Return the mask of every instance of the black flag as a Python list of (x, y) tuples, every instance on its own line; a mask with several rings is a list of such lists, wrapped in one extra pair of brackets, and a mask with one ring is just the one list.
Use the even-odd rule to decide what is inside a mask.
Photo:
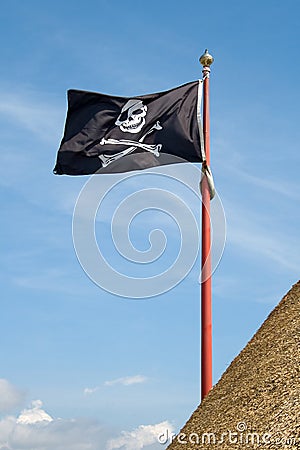
[(196, 162), (203, 162), (205, 158), (200, 120), (200, 108), (202, 88), (202, 81), (195, 81), (165, 92), (129, 98), (109, 96), (104, 94), (75, 90), (68, 90), (68, 108), (64, 135), (58, 152), (56, 165), (54, 169), (54, 174), (81, 175), (100, 173), (123, 172), (183, 161)]

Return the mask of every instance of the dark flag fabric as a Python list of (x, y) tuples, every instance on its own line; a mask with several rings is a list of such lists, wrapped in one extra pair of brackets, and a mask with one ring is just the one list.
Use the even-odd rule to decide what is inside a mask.
[(58, 153), (54, 174), (85, 175), (96, 173), (124, 172), (133, 170), (142, 169), (175, 162), (205, 162), (202, 134), (202, 127), (200, 121), (200, 112), (202, 92), (202, 81), (198, 80), (164, 92), (128, 98), (77, 90), (68, 90), (68, 107), (64, 135)]

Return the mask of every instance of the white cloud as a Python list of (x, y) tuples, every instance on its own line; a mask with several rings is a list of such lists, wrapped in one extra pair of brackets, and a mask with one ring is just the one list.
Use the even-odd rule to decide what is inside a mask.
[(11, 411), (12, 410), (23, 402), (24, 398), (24, 394), (18, 389), (5, 379), (0, 379), (0, 413), (7, 412)]
[(226, 170), (226, 173), (231, 173), (233, 176), (238, 178), (242, 181), (254, 187), (268, 191), (285, 196), (291, 199), (300, 199), (300, 190), (298, 185), (286, 179), (286, 174), (280, 174), (277, 179), (271, 179), (264, 176), (262, 169), (260, 171), (257, 175), (253, 175), (254, 171), (253, 169), (253, 173), (249, 173), (237, 164), (227, 163), (223, 161), (222, 164), (224, 170)]
[(53, 418), (41, 408), (43, 405), (41, 400), (36, 400), (31, 403), (30, 408), (23, 410), (18, 417), (10, 416), (6, 416), (0, 420), (0, 449), (11, 450), (26, 450), (30, 449), (35, 450), (103, 450), (112, 434), (99, 423), (91, 420), (77, 419), (61, 419)]
[(120, 437), (109, 440), (107, 447), (108, 450), (120, 449), (121, 448), (125, 450), (140, 450), (148, 446), (153, 444), (158, 443), (158, 439), (161, 434), (166, 434), (167, 429), (170, 436), (173, 433), (174, 429), (172, 425), (167, 421), (165, 421), (158, 424), (152, 425), (141, 425), (137, 428), (129, 432), (127, 431), (123, 431)]
[(124, 377), (109, 381), (107, 381), (103, 384), (106, 386), (111, 386), (119, 384), (126, 386), (130, 385), (143, 383), (147, 381), (148, 379), (147, 377), (140, 375), (134, 375), (136, 376), (132, 376)]
[(90, 395), (96, 392), (99, 388), (98, 386), (94, 388), (85, 388), (84, 390), (84, 394), (86, 395)]
[(36, 401), (32, 401), (31, 408), (29, 409), (24, 409), (18, 417), (16, 422), (20, 424), (34, 424), (40, 422), (52, 422), (53, 418), (41, 408), (42, 406), (42, 401), (40, 400), (34, 400)]
[(0, 420), (0, 449), (3, 448), (11, 450), (66, 450), (103, 450), (107, 442), (111, 435), (105, 428), (95, 421), (68, 419), (69, 420), (57, 419), (50, 421), (41, 421), (29, 424), (27, 423), (18, 423), (15, 417), (10, 416)]
[(248, 213), (240, 208), (238, 208), (239, 214), (237, 215), (233, 209), (228, 213), (231, 218), (231, 223), (228, 228), (227, 242), (237, 246), (241, 249), (247, 251), (247, 253), (256, 255), (261, 263), (268, 261), (287, 270), (298, 273), (300, 260), (298, 250), (298, 239), (291, 234), (293, 233), (285, 234), (283, 230), (274, 228), (272, 220), (265, 224), (260, 214), (256, 213)]
[(33, 98), (36, 97), (36, 93), (30, 92), (7, 93), (4, 89), (0, 89), (0, 115), (2, 115), (13, 122), (14, 126), (19, 126), (27, 130), (43, 141), (52, 142), (58, 138), (62, 130), (61, 125), (63, 119), (62, 115), (65, 111), (57, 107), (50, 103), (51, 101), (50, 97), (41, 99)]
[[(72, 278), (72, 274), (68, 272), (63, 267), (59, 268), (58, 267), (52, 268), (41, 269), (37, 275), (37, 273), (25, 275), (12, 277), (12, 281), (15, 285), (20, 286), (23, 288), (37, 290), (45, 290), (49, 292), (60, 292), (68, 294), (77, 295), (81, 295), (85, 292), (85, 288), (81, 287), (78, 282), (74, 282)], [(73, 282), (69, 282), (70, 279)]]
[[(122, 377), (117, 379), (105, 381), (104, 386), (111, 386), (118, 385), (129, 386), (131, 385), (145, 383), (148, 379), (148, 378), (142, 375), (134, 375), (136, 376), (132, 376)], [(86, 395), (91, 395), (98, 391), (100, 389), (100, 385), (95, 387), (91, 387), (93, 388), (86, 387), (83, 392)]]
[(58, 419), (50, 417), (45, 411), (41, 409), (42, 401), (34, 401), (31, 409), (24, 410), (18, 418), (12, 416), (8, 416), (0, 420), (0, 449), (4, 450), (66, 450), (101, 450), (105, 449), (110, 450), (122, 448), (124, 450), (139, 450), (149, 446), (154, 450), (154, 448), (160, 450), (162, 447), (157, 440), (160, 435), (166, 434), (167, 430), (169, 435), (173, 432), (173, 428), (168, 421), (153, 425), (142, 425), (131, 431), (123, 431), (119, 437), (114, 438), (111, 430), (103, 426), (98, 422), (92, 420), (76, 419)]

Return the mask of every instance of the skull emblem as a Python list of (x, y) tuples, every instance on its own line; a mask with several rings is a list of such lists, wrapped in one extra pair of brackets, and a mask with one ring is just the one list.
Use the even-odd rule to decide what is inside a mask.
[(130, 99), (123, 107), (120, 114), (117, 119), (115, 123), (123, 132), (136, 133), (140, 132), (142, 128), (145, 124), (145, 119), (147, 111), (147, 106), (143, 104), (141, 100), (134, 99)]

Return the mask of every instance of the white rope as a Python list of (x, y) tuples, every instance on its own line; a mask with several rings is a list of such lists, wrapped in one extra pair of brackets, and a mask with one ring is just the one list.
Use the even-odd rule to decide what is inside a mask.
[(202, 172), (200, 184), (200, 190), (202, 193), (202, 185), (204, 177), (206, 177), (208, 189), (209, 189), (210, 199), (211, 200), (214, 198), (215, 194), (215, 189), (213, 176), (210, 168), (207, 164), (203, 164), (202, 167)]
[(200, 143), (201, 157), (203, 162), (207, 161), (206, 160), (205, 150), (204, 145), (204, 140), (202, 123), (201, 116), (201, 108), (203, 93), (203, 80), (199, 79), (198, 90), (197, 109), (197, 120), (199, 132), (200, 139)]

